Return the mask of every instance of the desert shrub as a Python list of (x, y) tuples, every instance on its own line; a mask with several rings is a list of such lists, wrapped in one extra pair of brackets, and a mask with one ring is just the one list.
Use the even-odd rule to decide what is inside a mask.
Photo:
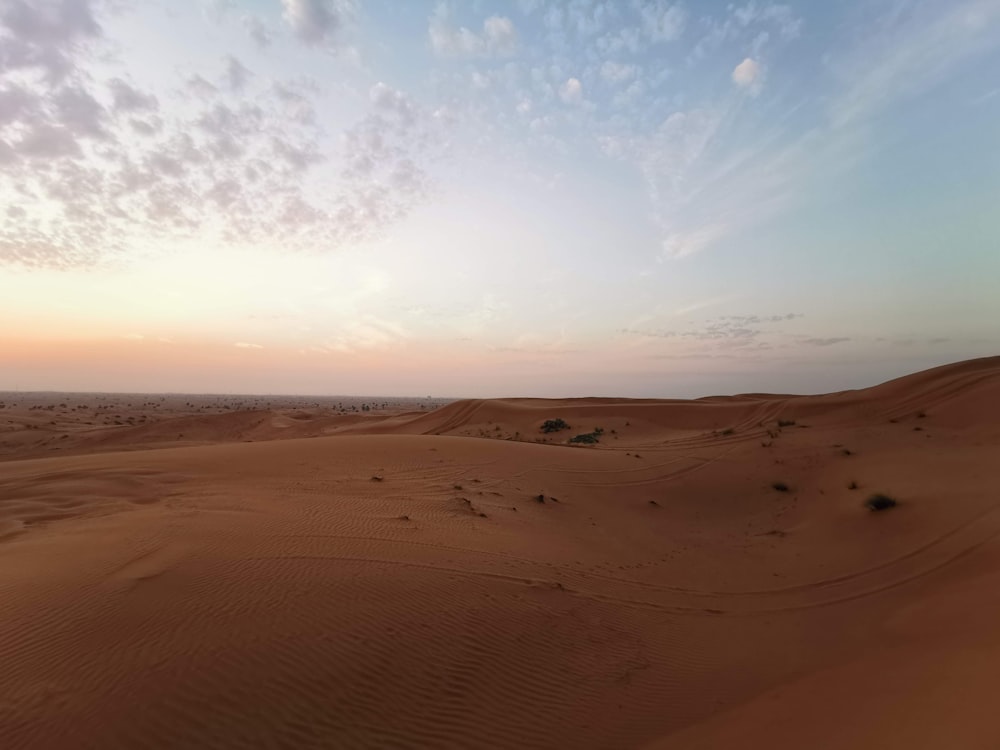
[(874, 494), (865, 501), (864, 506), (871, 511), (880, 511), (892, 508), (897, 505), (897, 501), (893, 498), (883, 494)]
[(779, 419), (776, 424), (780, 427), (794, 426), (797, 422), (793, 419)]
[(566, 429), (570, 427), (564, 420), (560, 418), (552, 419), (544, 421), (541, 427), (541, 431), (544, 433), (551, 433)]
[(788, 492), (790, 488), (785, 482), (775, 481), (771, 485), (774, 490), (781, 492)]
[(568, 443), (585, 444), (595, 444), (599, 442), (599, 433), (583, 433), (575, 436), (569, 439)]

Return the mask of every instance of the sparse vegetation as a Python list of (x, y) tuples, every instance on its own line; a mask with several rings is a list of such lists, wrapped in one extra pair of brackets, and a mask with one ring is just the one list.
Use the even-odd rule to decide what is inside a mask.
[(723, 436), (727, 436), (735, 434), (735, 429), (733, 428), (725, 428), (720, 434)]
[(857, 482), (853, 480), (848, 484), (848, 489), (851, 490), (855, 490), (859, 488), (859, 486)]
[(796, 421), (793, 419), (778, 419), (777, 422), (778, 427), (785, 427), (792, 426), (796, 425)]
[(600, 438), (604, 431), (602, 427), (597, 427), (591, 432), (577, 435), (569, 439), (568, 443), (587, 444), (594, 444), (598, 443)]
[(543, 422), (540, 430), (544, 433), (551, 433), (571, 428), (562, 418), (557, 418), (555, 419), (549, 419)]
[(780, 481), (772, 482), (771, 487), (775, 490), (781, 492), (788, 492), (790, 489), (788, 485), (784, 482)]
[(895, 507), (899, 503), (893, 498), (883, 494), (874, 494), (865, 501), (864, 506), (871, 511), (881, 511)]
[(544, 494), (539, 494), (534, 498), (536, 502), (541, 503), (545, 503), (545, 498)]

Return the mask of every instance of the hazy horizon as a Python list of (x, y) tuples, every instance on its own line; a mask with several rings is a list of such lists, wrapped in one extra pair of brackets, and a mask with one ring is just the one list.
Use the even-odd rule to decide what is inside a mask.
[(817, 393), (869, 386), (932, 366), (999, 353), (1000, 202), (1000, 2), (985, 0), (830, 3), (499, 0), (395, 3), (346, 0), (201, 0), (184, 4), (119, 0), (0, 0), (0, 391), (286, 395), (606, 396), (684, 398), (743, 392)]

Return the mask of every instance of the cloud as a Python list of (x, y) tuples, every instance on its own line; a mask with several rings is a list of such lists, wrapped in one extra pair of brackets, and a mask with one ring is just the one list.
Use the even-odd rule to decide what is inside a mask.
[(847, 342), (851, 340), (849, 337), (830, 337), (826, 338), (807, 338), (802, 340), (802, 343), (807, 345), (814, 346), (825, 347), (835, 345), (840, 343)]
[(764, 316), (758, 315), (722, 316), (704, 321), (702, 325), (683, 329), (646, 329), (628, 328), (619, 330), (621, 334), (645, 338), (666, 339), (674, 339), (699, 342), (715, 347), (729, 348), (738, 347), (768, 348), (772, 345), (760, 339), (773, 331), (773, 324), (783, 323), (804, 316), (798, 313), (783, 314)]
[(579, 104), (583, 99), (583, 91), (581, 82), (576, 78), (570, 78), (562, 84), (559, 90), (559, 95), (563, 102), (567, 104)]
[(732, 79), (735, 84), (743, 88), (751, 88), (758, 82), (761, 72), (759, 63), (749, 57), (746, 58), (735, 67), (732, 73)]
[(831, 117), (834, 127), (842, 127), (863, 121), (895, 102), (918, 94), (939, 84), (961, 64), (1000, 45), (1000, 34), (996, 34), (996, 25), (1000, 18), (1000, 4), (992, 0), (967, 0), (963, 2), (931, 3), (915, 6), (906, 14), (890, 12), (885, 16), (872, 18), (858, 35), (857, 54), (832, 58), (829, 62), (830, 71), (843, 83), (843, 92), (832, 100)]
[(229, 55), (226, 59), (226, 66), (225, 75), (226, 81), (230, 90), (236, 92), (242, 92), (245, 87), (248, 80), (253, 74), (235, 57)]
[(354, 13), (354, 0), (281, 0), (284, 9), (283, 18), (298, 38), (307, 44), (333, 46), (338, 42), (337, 37)]
[(263, 349), (263, 346), (255, 343), (251, 343), (239, 341), (234, 344), (235, 348), (248, 349)]
[(116, 112), (141, 112), (158, 110), (158, 99), (153, 95), (142, 92), (120, 78), (114, 78), (108, 81), (108, 88), (112, 96), (113, 108)]
[(670, 234), (663, 240), (662, 246), (663, 256), (672, 259), (679, 259), (699, 253), (727, 234), (725, 225), (710, 225), (697, 229), (684, 232), (674, 232)]
[(270, 46), (273, 40), (273, 34), (271, 30), (259, 17), (252, 15), (247, 15), (242, 18), (242, 23), (246, 32), (259, 49), (263, 50)]
[(0, 9), (0, 72), (24, 70), (41, 72), (51, 83), (62, 81), (75, 70), (74, 56), (82, 44), (101, 36), (101, 28), (95, 18), (91, 0), (5, 0)]
[(687, 18), (687, 14), (680, 5), (660, 1), (648, 3), (642, 6), (643, 30), (654, 42), (665, 42), (677, 40), (683, 33)]
[(440, 4), (430, 18), (428, 33), (432, 49), (437, 55), (455, 57), (483, 57), (512, 55), (517, 46), (517, 35), (515, 26), (509, 18), (493, 15), (484, 20), (481, 34), (464, 27), (456, 28), (450, 25), (446, 7)]
[(600, 72), (601, 78), (607, 82), (615, 84), (619, 84), (635, 78), (638, 72), (637, 66), (630, 64), (626, 64), (608, 60), (601, 65)]

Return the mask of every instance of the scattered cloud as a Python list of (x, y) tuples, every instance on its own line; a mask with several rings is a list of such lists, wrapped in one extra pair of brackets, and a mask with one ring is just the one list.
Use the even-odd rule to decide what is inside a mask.
[(648, 338), (690, 340), (725, 347), (744, 347), (753, 345), (759, 348), (772, 345), (759, 339), (773, 330), (767, 324), (777, 324), (803, 317), (799, 312), (766, 316), (755, 315), (737, 316), (722, 316), (704, 321), (700, 326), (676, 329), (641, 329), (631, 328), (621, 329), (619, 333), (627, 335)]
[(299, 39), (309, 45), (334, 47), (339, 43), (339, 36), (355, 12), (354, 0), (281, 0), (284, 9), (283, 16), (284, 20)]
[(814, 346), (825, 347), (847, 342), (851, 340), (849, 337), (829, 337), (825, 338), (807, 338), (802, 340), (802, 343), (807, 345)]
[(229, 89), (234, 92), (243, 92), (247, 82), (253, 75), (238, 59), (231, 55), (226, 57), (226, 63), (225, 78)]
[(751, 58), (747, 57), (735, 67), (732, 73), (732, 79), (735, 84), (743, 88), (750, 88), (757, 84), (760, 78), (761, 72), (759, 63)]
[(250, 343), (241, 341), (234, 344), (235, 348), (248, 349), (263, 349), (263, 346), (255, 343)]
[(641, 9), (644, 31), (654, 42), (667, 42), (677, 40), (683, 33), (687, 19), (687, 15), (680, 3), (673, 3), (658, 1), (643, 4)]
[(446, 6), (442, 4), (437, 7), (430, 20), (428, 34), (432, 50), (440, 56), (457, 57), (478, 57), (505, 56), (513, 54), (517, 46), (517, 34), (515, 26), (509, 18), (495, 15), (484, 19), (481, 32), (475, 32), (465, 27), (456, 27), (451, 25)]
[(141, 112), (156, 111), (159, 106), (157, 97), (139, 90), (120, 78), (113, 78), (108, 83), (108, 88), (112, 96), (113, 108), (115, 112)]
[(559, 91), (559, 95), (563, 102), (567, 104), (579, 104), (583, 99), (583, 90), (581, 82), (576, 78), (568, 78), (562, 85)]
[(96, 19), (92, 0), (6, 0), (0, 8), (0, 73), (23, 71), (40, 73), (52, 84), (63, 81), (76, 70), (75, 55), (83, 45), (101, 35), (101, 28)]
[(273, 31), (259, 17), (252, 15), (245, 15), (242, 19), (242, 23), (246, 32), (256, 45), (258, 49), (262, 50), (268, 48), (271, 44), (273, 40)]
[(638, 75), (638, 68), (636, 65), (607, 60), (601, 65), (600, 72), (601, 78), (609, 83), (616, 84), (620, 84), (633, 79)]

